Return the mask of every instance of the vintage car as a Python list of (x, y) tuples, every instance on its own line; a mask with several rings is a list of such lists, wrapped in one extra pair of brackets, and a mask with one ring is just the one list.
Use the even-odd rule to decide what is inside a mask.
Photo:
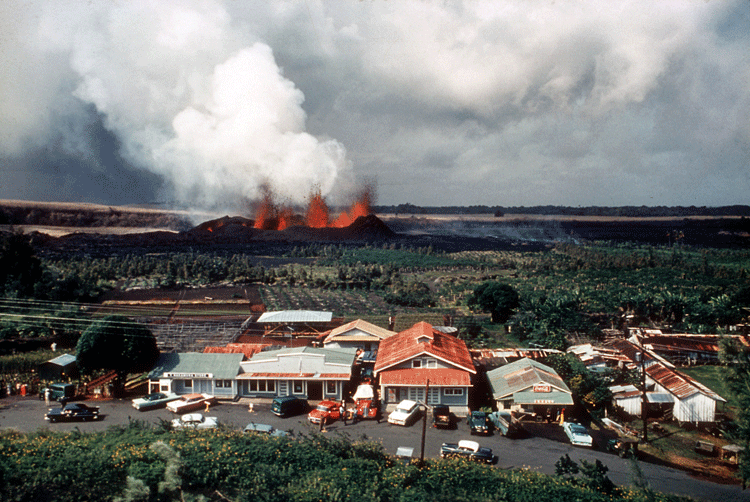
[(267, 424), (263, 424), (255, 423), (251, 422), (244, 427), (243, 433), (250, 433), (267, 434), (271, 436), (280, 437), (285, 437), (291, 435), (286, 431), (277, 429), (272, 426)]
[(214, 396), (206, 394), (192, 393), (194, 394), (189, 394), (180, 396), (179, 399), (167, 403), (166, 408), (173, 413), (183, 413), (188, 411), (192, 411), (204, 408), (208, 404), (213, 404), (215, 400)]
[(342, 412), (340, 403), (326, 400), (320, 402), (315, 409), (308, 414), (308, 421), (314, 424), (320, 424), (322, 420), (324, 425), (335, 421), (341, 418), (341, 414)]
[(185, 414), (178, 418), (171, 420), (171, 426), (176, 429), (183, 428), (208, 429), (215, 428), (218, 426), (218, 419), (215, 417), (205, 417), (199, 413), (194, 413), (190, 414)]
[(308, 408), (308, 404), (306, 400), (295, 396), (285, 396), (281, 397), (277, 397), (273, 399), (271, 409), (272, 413), (280, 417), (284, 418), (304, 413)]
[(444, 405), (437, 405), (432, 408), (432, 415), (433, 417), (432, 426), (436, 428), (452, 428), (453, 423), (449, 407)]
[(380, 419), (380, 411), (379, 402), (375, 393), (374, 387), (372, 385), (364, 384), (358, 386), (352, 398), (355, 404), (355, 408), (356, 420), (367, 419)]
[(53, 383), (39, 393), (39, 399), (44, 399), (46, 398), (51, 401), (60, 401), (64, 399), (69, 400), (74, 398), (77, 390), (77, 386), (73, 384), (61, 383)]
[(396, 408), (388, 417), (387, 422), (393, 424), (398, 425), (407, 426), (416, 421), (419, 415), (419, 405), (417, 402), (410, 400), (403, 400), (398, 404)]
[(615, 453), (622, 458), (638, 458), (638, 445), (639, 441), (637, 438), (619, 437), (618, 438), (610, 439), (607, 443), (606, 447), (608, 451)]
[(442, 443), (440, 454), (441, 458), (465, 458), (469, 460), (491, 464), (495, 462), (496, 458), (492, 451), (492, 449), (480, 446), (477, 442), (468, 440), (461, 440), (457, 443)]
[(170, 393), (157, 392), (155, 393), (147, 394), (146, 396), (138, 398), (132, 400), (132, 405), (136, 410), (143, 411), (165, 407), (167, 403), (174, 401), (180, 398), (178, 394)]
[(482, 411), (472, 411), (467, 419), (468, 424), (472, 435), (478, 434), (485, 435), (491, 434), (493, 429), (493, 425), (487, 413)]
[(50, 422), (67, 421), (81, 421), (98, 420), (100, 419), (99, 408), (98, 406), (88, 406), (82, 403), (71, 403), (59, 408), (51, 408), (45, 415), (45, 420)]
[(593, 440), (585, 427), (577, 423), (571, 422), (563, 422), (563, 429), (572, 444), (578, 446), (592, 447), (593, 443)]

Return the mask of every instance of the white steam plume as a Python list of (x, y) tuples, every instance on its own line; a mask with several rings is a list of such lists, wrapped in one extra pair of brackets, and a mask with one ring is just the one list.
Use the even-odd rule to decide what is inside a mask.
[(230, 16), (220, 4), (210, 1), (190, 3), (180, 2), (127, 1), (90, 4), (55, 2), (45, 6), (37, 28), (40, 42), (50, 53), (69, 59), (70, 68), (67, 92), (95, 108), (106, 126), (120, 140), (124, 156), (132, 163), (162, 176), (177, 201), (200, 207), (239, 207), (245, 199), (257, 197), (260, 184), (269, 185), (276, 194), (295, 202), (303, 202), (314, 187), (327, 195), (339, 174), (348, 168), (343, 146), (335, 141), (320, 141), (305, 131), (304, 96), (277, 66), (271, 48), (232, 26)]

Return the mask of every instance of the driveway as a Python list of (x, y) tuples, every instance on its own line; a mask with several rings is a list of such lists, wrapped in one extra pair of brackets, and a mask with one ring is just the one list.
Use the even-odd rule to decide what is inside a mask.
[[(425, 437), (425, 458), (437, 458), (442, 442), (455, 442), (461, 439), (475, 439), (483, 446), (490, 447), (499, 458), (496, 469), (527, 468), (547, 474), (554, 474), (554, 463), (567, 453), (575, 462), (582, 459), (592, 462), (599, 460), (609, 468), (608, 476), (617, 485), (627, 485), (633, 482), (632, 462), (602, 451), (575, 447), (564, 441), (564, 435), (556, 434), (554, 428), (544, 437), (533, 435), (512, 439), (497, 435), (486, 437), (470, 436), (466, 422), (460, 421), (454, 430), (432, 429), (428, 420)], [(140, 412), (132, 408), (130, 400), (90, 400), (87, 404), (100, 406), (102, 420), (95, 422), (50, 424), (44, 420), (45, 404), (37, 398), (14, 396), (0, 400), (0, 428), (31, 432), (41, 429), (68, 431), (76, 429), (83, 431), (102, 431), (113, 425), (127, 425), (131, 419), (153, 424), (171, 420), (175, 416), (165, 409)], [(747, 500), (747, 495), (739, 485), (727, 485), (696, 478), (685, 472), (663, 466), (641, 462), (639, 465), (649, 486), (655, 490), (706, 500), (721, 500), (725, 502)], [(383, 420), (379, 423), (369, 420), (346, 425), (338, 421), (326, 427), (326, 434), (342, 435), (354, 439), (370, 439), (380, 441), (388, 453), (395, 454), (399, 446), (413, 448), (415, 458), (420, 457), (422, 420), (409, 427), (393, 426)], [(270, 404), (254, 404), (252, 414), (245, 403), (223, 403), (211, 407), (205, 415), (217, 417), (220, 423), (241, 430), (250, 422), (269, 424), (277, 428), (290, 431), (297, 435), (308, 435), (318, 431), (318, 427), (308, 423), (305, 415), (282, 419), (270, 413)]]

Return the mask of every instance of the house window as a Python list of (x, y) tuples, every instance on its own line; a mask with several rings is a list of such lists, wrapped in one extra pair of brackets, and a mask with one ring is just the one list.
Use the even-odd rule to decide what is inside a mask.
[(184, 379), (184, 384), (183, 384), (185, 389), (192, 389), (193, 385), (193, 381), (190, 379), (186, 379), (185, 381)]
[(464, 392), (464, 388), (445, 388), (443, 393), (447, 396), (462, 396)]
[(412, 368), (437, 368), (437, 360), (430, 358), (425, 358), (423, 359), (416, 359), (412, 360)]
[(326, 388), (326, 393), (329, 394), (336, 394), (337, 390), (337, 385), (336, 381), (327, 381)]
[(215, 383), (215, 387), (218, 388), (231, 388), (232, 386), (232, 381), (230, 380), (216, 380)]
[(250, 380), (250, 392), (275, 392), (275, 380)]
[(303, 392), (303, 381), (294, 381), (293, 384), (293, 393), (296, 394), (302, 394)]

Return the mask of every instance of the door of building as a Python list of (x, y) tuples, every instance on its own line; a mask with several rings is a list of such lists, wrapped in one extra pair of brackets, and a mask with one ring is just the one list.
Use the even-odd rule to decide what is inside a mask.
[(308, 382), (307, 386), (308, 400), (323, 400), (322, 382), (316, 381), (318, 382)]

